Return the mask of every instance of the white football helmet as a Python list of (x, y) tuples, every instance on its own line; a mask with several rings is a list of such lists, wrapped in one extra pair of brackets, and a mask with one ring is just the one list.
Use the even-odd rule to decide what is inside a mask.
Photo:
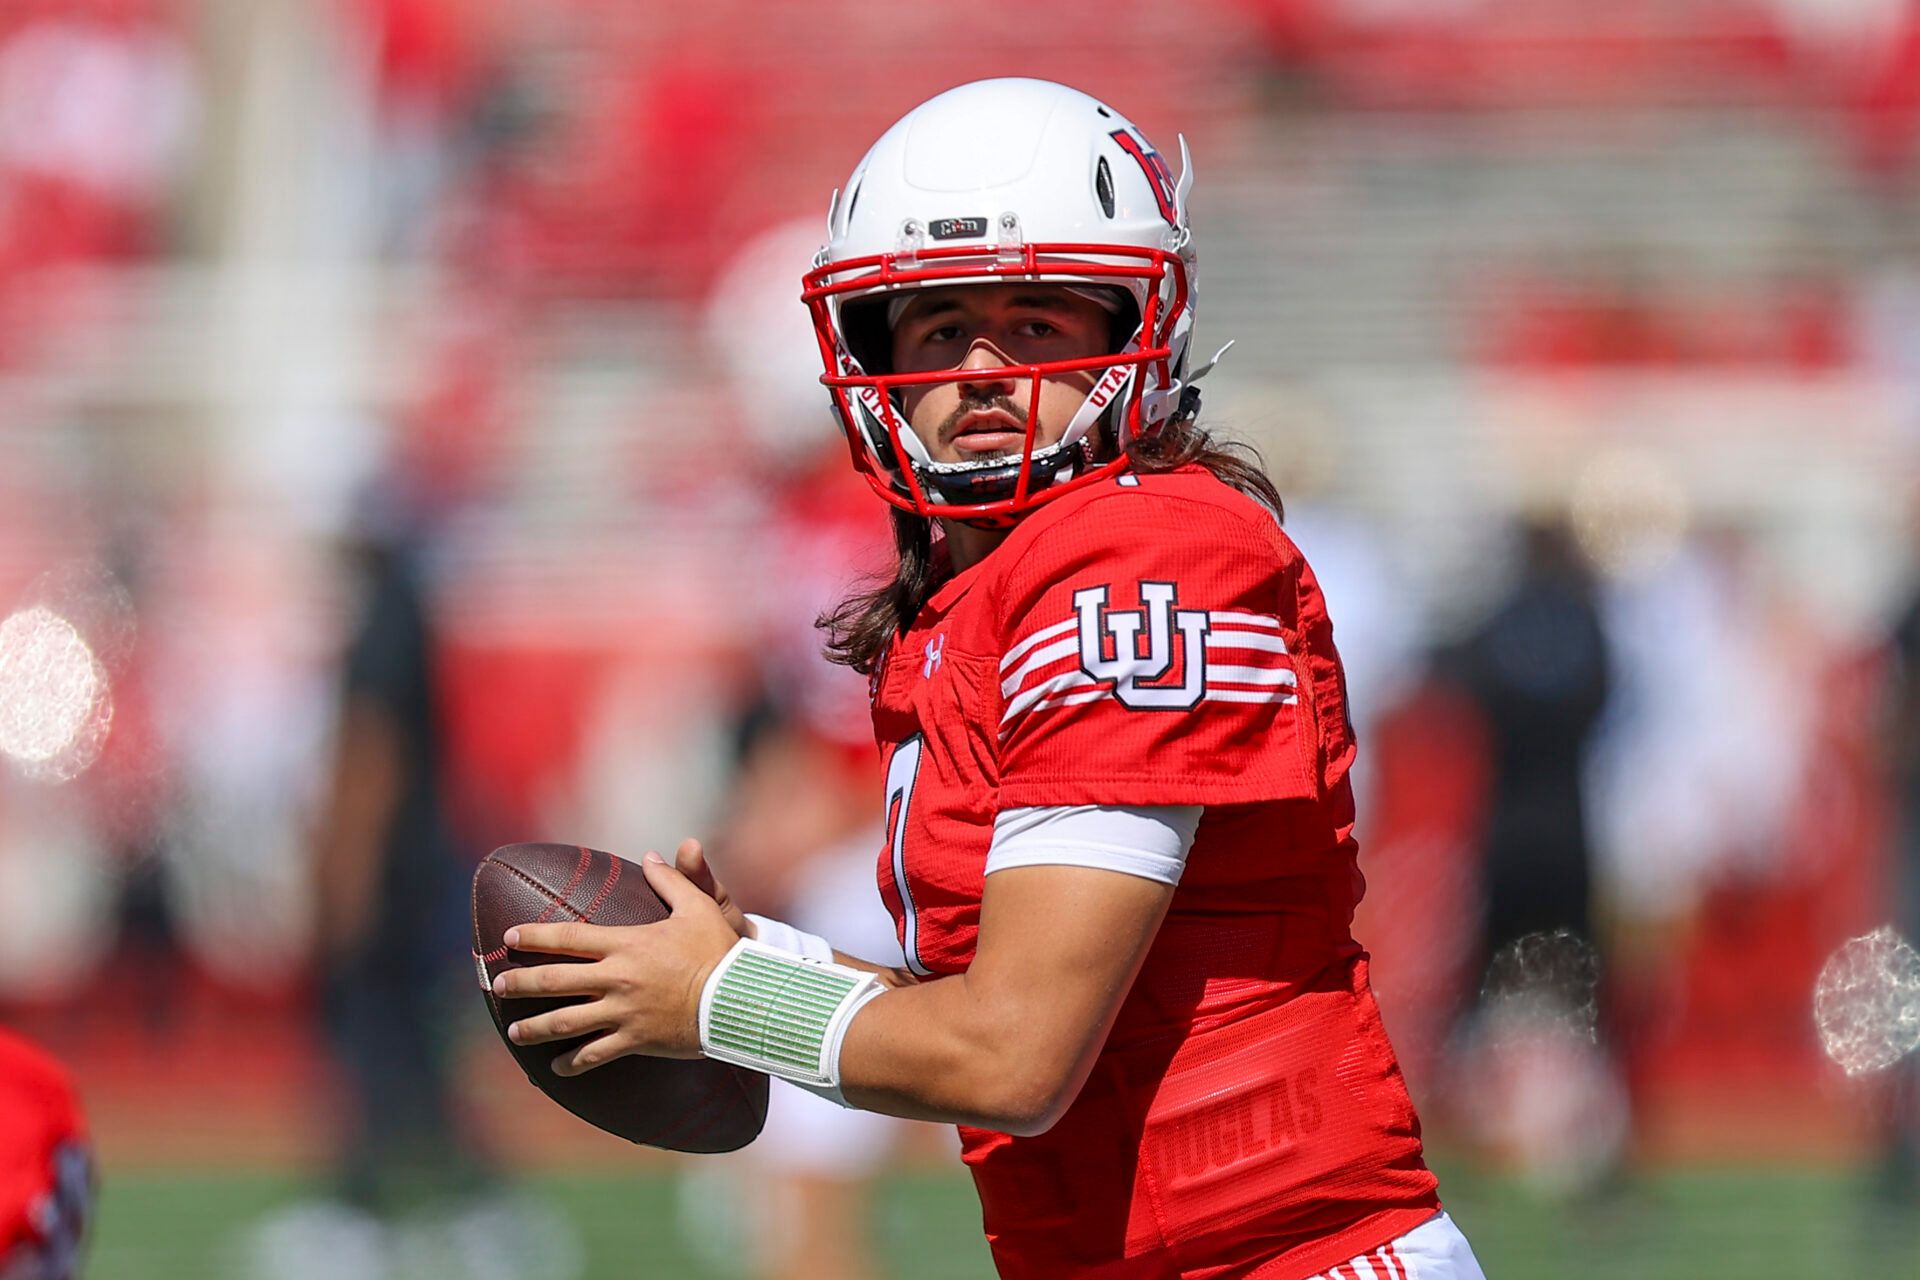
[[(1186, 211), (1192, 175), (1184, 139), (1178, 180), (1139, 130), (1115, 110), (1072, 88), (1041, 80), (1009, 78), (974, 82), (940, 94), (907, 114), (876, 142), (829, 207), (829, 239), (803, 281), (836, 413), (849, 439), (856, 466), (886, 501), (917, 514), (999, 524), (1080, 485), (1125, 469), (1124, 445), (1197, 406), (1182, 404), (1194, 310), (1194, 249)], [(889, 368), (892, 303), (907, 289), (1028, 280), (1096, 291), (1118, 307), (1111, 355), (984, 369), (894, 375)], [(993, 377), (1032, 384), (1023, 454), (960, 462), (935, 462), (899, 412), (899, 387)], [(1059, 443), (1036, 451), (1032, 431), (1044, 377), (1089, 369), (1100, 373)], [(1114, 457), (1095, 466), (1099, 424), (1108, 428)]]

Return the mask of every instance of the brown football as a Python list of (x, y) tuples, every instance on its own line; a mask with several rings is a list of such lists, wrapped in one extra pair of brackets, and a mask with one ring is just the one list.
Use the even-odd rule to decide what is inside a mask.
[(626, 1056), (575, 1077), (561, 1077), (550, 1068), (554, 1059), (586, 1040), (520, 1046), (506, 1039), (509, 1023), (575, 1002), (575, 998), (495, 998), (491, 979), (507, 969), (571, 960), (506, 948), (506, 929), (533, 922), (574, 921), (616, 926), (654, 923), (670, 914), (635, 864), (609, 854), (573, 845), (519, 842), (494, 850), (476, 869), (472, 891), (475, 964), (495, 1027), (531, 1083), (578, 1117), (633, 1142), (683, 1152), (716, 1153), (740, 1149), (758, 1136), (767, 1114), (769, 1083), (767, 1075), (715, 1061)]

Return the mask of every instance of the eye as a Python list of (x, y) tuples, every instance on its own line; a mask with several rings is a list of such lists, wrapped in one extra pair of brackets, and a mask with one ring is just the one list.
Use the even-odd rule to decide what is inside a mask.
[(1035, 319), (1024, 322), (1019, 328), (1020, 335), (1029, 337), (1044, 338), (1055, 335), (1059, 332), (1058, 327), (1048, 321)]
[(924, 343), (942, 343), (956, 341), (962, 337), (961, 330), (958, 324), (949, 323), (938, 326), (924, 334), (921, 340)]

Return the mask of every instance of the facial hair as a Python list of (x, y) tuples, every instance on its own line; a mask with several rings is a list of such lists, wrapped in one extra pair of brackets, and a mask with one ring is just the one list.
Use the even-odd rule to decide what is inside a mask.
[(1024, 432), (1027, 426), (1028, 418), (1026, 411), (1010, 397), (1003, 395), (972, 398), (963, 398), (957, 406), (940, 425), (938, 438), (945, 444), (951, 444), (956, 437), (961, 420), (969, 414), (988, 409), (995, 409), (1005, 412), (1018, 424), (1017, 429)]

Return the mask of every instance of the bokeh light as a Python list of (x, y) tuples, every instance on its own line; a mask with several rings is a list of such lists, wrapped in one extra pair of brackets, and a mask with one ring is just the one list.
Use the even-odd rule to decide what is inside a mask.
[(0, 623), (0, 751), (26, 776), (37, 781), (64, 782), (84, 772), (94, 762), (106, 740), (112, 717), (112, 700), (106, 671), (85, 639), (70, 621), (49, 609), (38, 605), (15, 612)]
[(1470, 1134), (1483, 1153), (1538, 1195), (1559, 1200), (1591, 1190), (1612, 1171), (1626, 1140), (1629, 1112), (1624, 1088), (1599, 1036), (1600, 957), (1591, 943), (1565, 928), (1524, 935), (1498, 950), (1488, 967), (1479, 1010), (1470, 1023), (1453, 1069), (1460, 1076), (1455, 1087)]
[(1482, 987), (1482, 1003), (1508, 1025), (1551, 1029), (1572, 1038), (1592, 1042), (1597, 1036), (1600, 960), (1593, 945), (1565, 928), (1528, 934), (1503, 947), (1491, 960)]
[(1823, 967), (1814, 988), (1813, 1013), (1824, 1051), (1849, 1077), (1884, 1071), (1920, 1047), (1920, 953), (1890, 926), (1883, 926), (1839, 946)]

